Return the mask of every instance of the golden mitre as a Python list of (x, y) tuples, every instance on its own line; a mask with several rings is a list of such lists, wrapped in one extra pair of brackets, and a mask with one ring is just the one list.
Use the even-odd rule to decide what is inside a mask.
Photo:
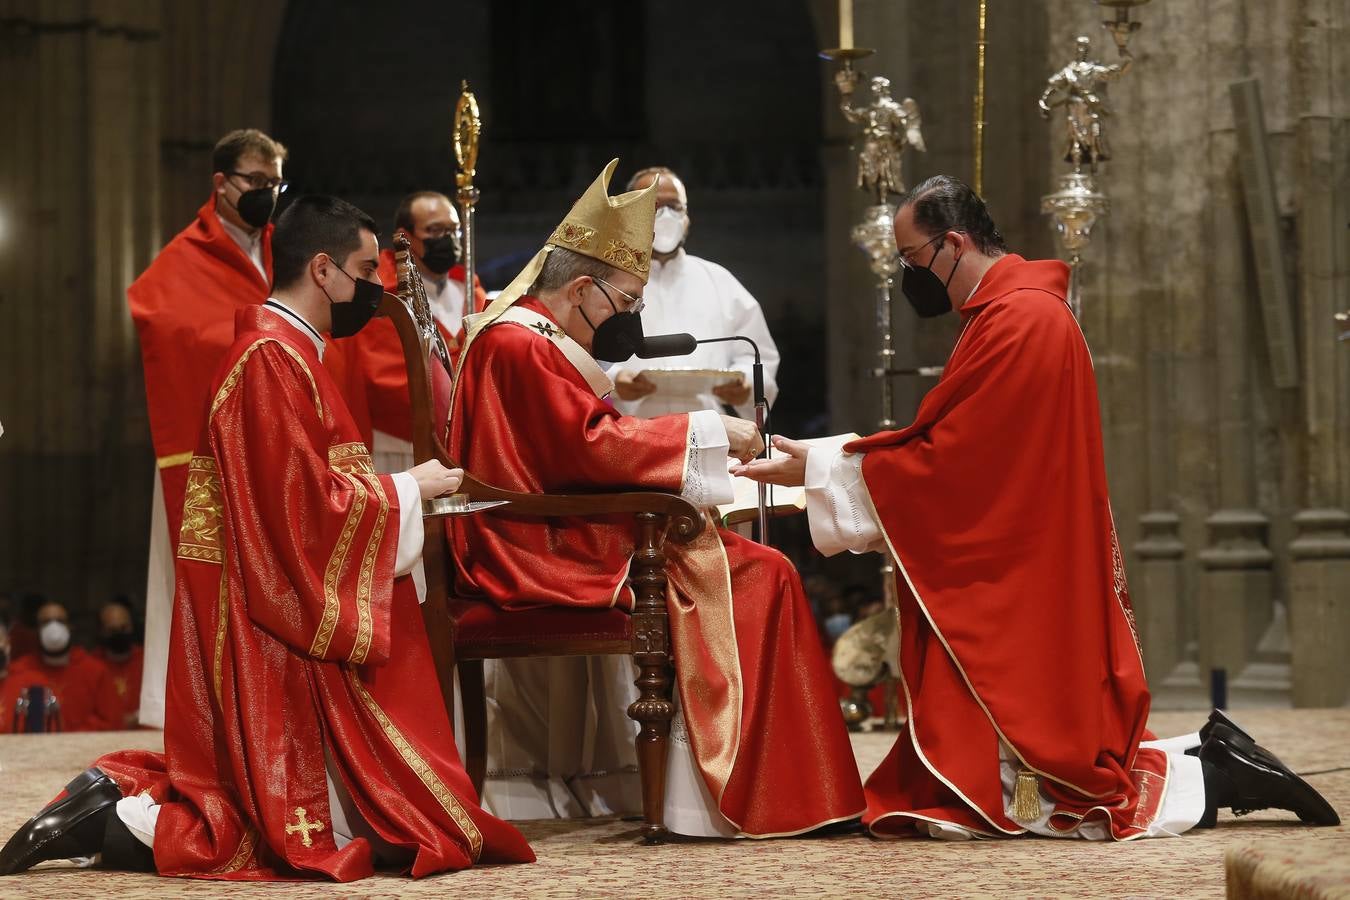
[(563, 248), (600, 260), (637, 277), (645, 284), (648, 280), (653, 239), (657, 181), (645, 188), (610, 198), (608, 191), (610, 180), (619, 162), (617, 158), (610, 162), (577, 201), (543, 246), (512, 281), (483, 312), (465, 317), (466, 337), (460, 352), (460, 366), (478, 334), (509, 308), (533, 285), (550, 253), (557, 248)]
[(657, 181), (645, 188), (610, 197), (608, 189), (611, 178), (619, 162), (617, 158), (610, 162), (577, 201), (546, 243), (592, 257), (638, 277), (645, 284), (648, 280), (653, 239)]

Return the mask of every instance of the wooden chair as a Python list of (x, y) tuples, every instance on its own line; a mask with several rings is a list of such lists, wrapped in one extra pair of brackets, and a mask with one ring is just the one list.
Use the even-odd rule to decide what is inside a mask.
[[(629, 571), (636, 598), (633, 611), (550, 607), (506, 612), (494, 604), (455, 597), (449, 554), (438, 519), (429, 520), (423, 558), (427, 588), (423, 614), (442, 692), (448, 706), (453, 704), (454, 671), (458, 668), (465, 726), (466, 768), (480, 796), (486, 772), (486, 705), (483, 662), (489, 659), (630, 653), (639, 670), (639, 696), (626, 711), (641, 726), (636, 741), (644, 810), (643, 839), (652, 844), (666, 836), (663, 813), (670, 720), (673, 716), (672, 669), (666, 605), (665, 540), (685, 543), (694, 539), (705, 525), (700, 511), (681, 497), (659, 491), (562, 495), (517, 493), (486, 484), (467, 472), (460, 491), (472, 500), (509, 500), (512, 515), (546, 517), (633, 514), (638, 530), (638, 546)], [(412, 264), (406, 236), (396, 235), (394, 242), (399, 276), (398, 297), (386, 294), (377, 313), (393, 320), (406, 358), (413, 422), (414, 457), (418, 463), (435, 458), (451, 468), (457, 466), (440, 438), (448, 414), (452, 371), (448, 352), (432, 318), (422, 283)]]

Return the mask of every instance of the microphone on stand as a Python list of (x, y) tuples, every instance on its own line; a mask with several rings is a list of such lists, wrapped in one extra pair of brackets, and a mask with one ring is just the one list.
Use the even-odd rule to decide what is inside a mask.
[[(761, 433), (765, 448), (765, 458), (771, 458), (771, 436), (766, 429), (768, 408), (765, 395), (763, 368), (759, 349), (755, 341), (748, 337), (738, 335), (718, 338), (698, 339), (687, 333), (672, 333), (661, 335), (644, 336), (636, 353), (639, 358), (646, 359), (686, 355), (694, 351), (697, 345), (733, 341), (743, 341), (751, 345), (754, 355), (752, 370), (753, 392), (756, 426)], [(766, 546), (769, 542), (767, 503), (767, 485), (760, 481), (758, 485), (758, 518), (760, 542)]]

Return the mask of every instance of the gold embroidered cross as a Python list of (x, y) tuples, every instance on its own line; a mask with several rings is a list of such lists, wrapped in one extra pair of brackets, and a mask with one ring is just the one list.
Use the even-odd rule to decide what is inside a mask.
[(325, 827), (322, 821), (307, 822), (307, 810), (302, 807), (295, 807), (294, 811), (299, 823), (292, 825), (287, 823), (285, 830), (287, 835), (299, 832), (303, 846), (307, 848), (312, 847), (313, 843), (309, 831), (322, 831)]

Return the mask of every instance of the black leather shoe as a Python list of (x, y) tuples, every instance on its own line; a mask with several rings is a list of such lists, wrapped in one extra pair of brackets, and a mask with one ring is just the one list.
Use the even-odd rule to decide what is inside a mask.
[(17, 831), (0, 852), (0, 876), (18, 873), (46, 860), (92, 856), (102, 851), (108, 816), (114, 814), (114, 806), (123, 795), (113, 780), (100, 771), (92, 768), (75, 779), (68, 788), (68, 795), (46, 807)]
[(1294, 811), (1305, 824), (1334, 826), (1340, 824), (1339, 816), (1319, 793), (1295, 774), (1269, 751), (1258, 745), (1245, 734), (1219, 722), (1214, 722), (1199, 755), (1201, 760), (1213, 766), (1227, 776), (1233, 789), (1231, 807), (1238, 816), (1269, 807)]
[(1215, 709), (1210, 713), (1207, 723), (1200, 729), (1199, 734), (1202, 744), (1208, 739), (1215, 725), (1222, 725), (1248, 740), (1254, 742), (1253, 738), (1222, 710)]

